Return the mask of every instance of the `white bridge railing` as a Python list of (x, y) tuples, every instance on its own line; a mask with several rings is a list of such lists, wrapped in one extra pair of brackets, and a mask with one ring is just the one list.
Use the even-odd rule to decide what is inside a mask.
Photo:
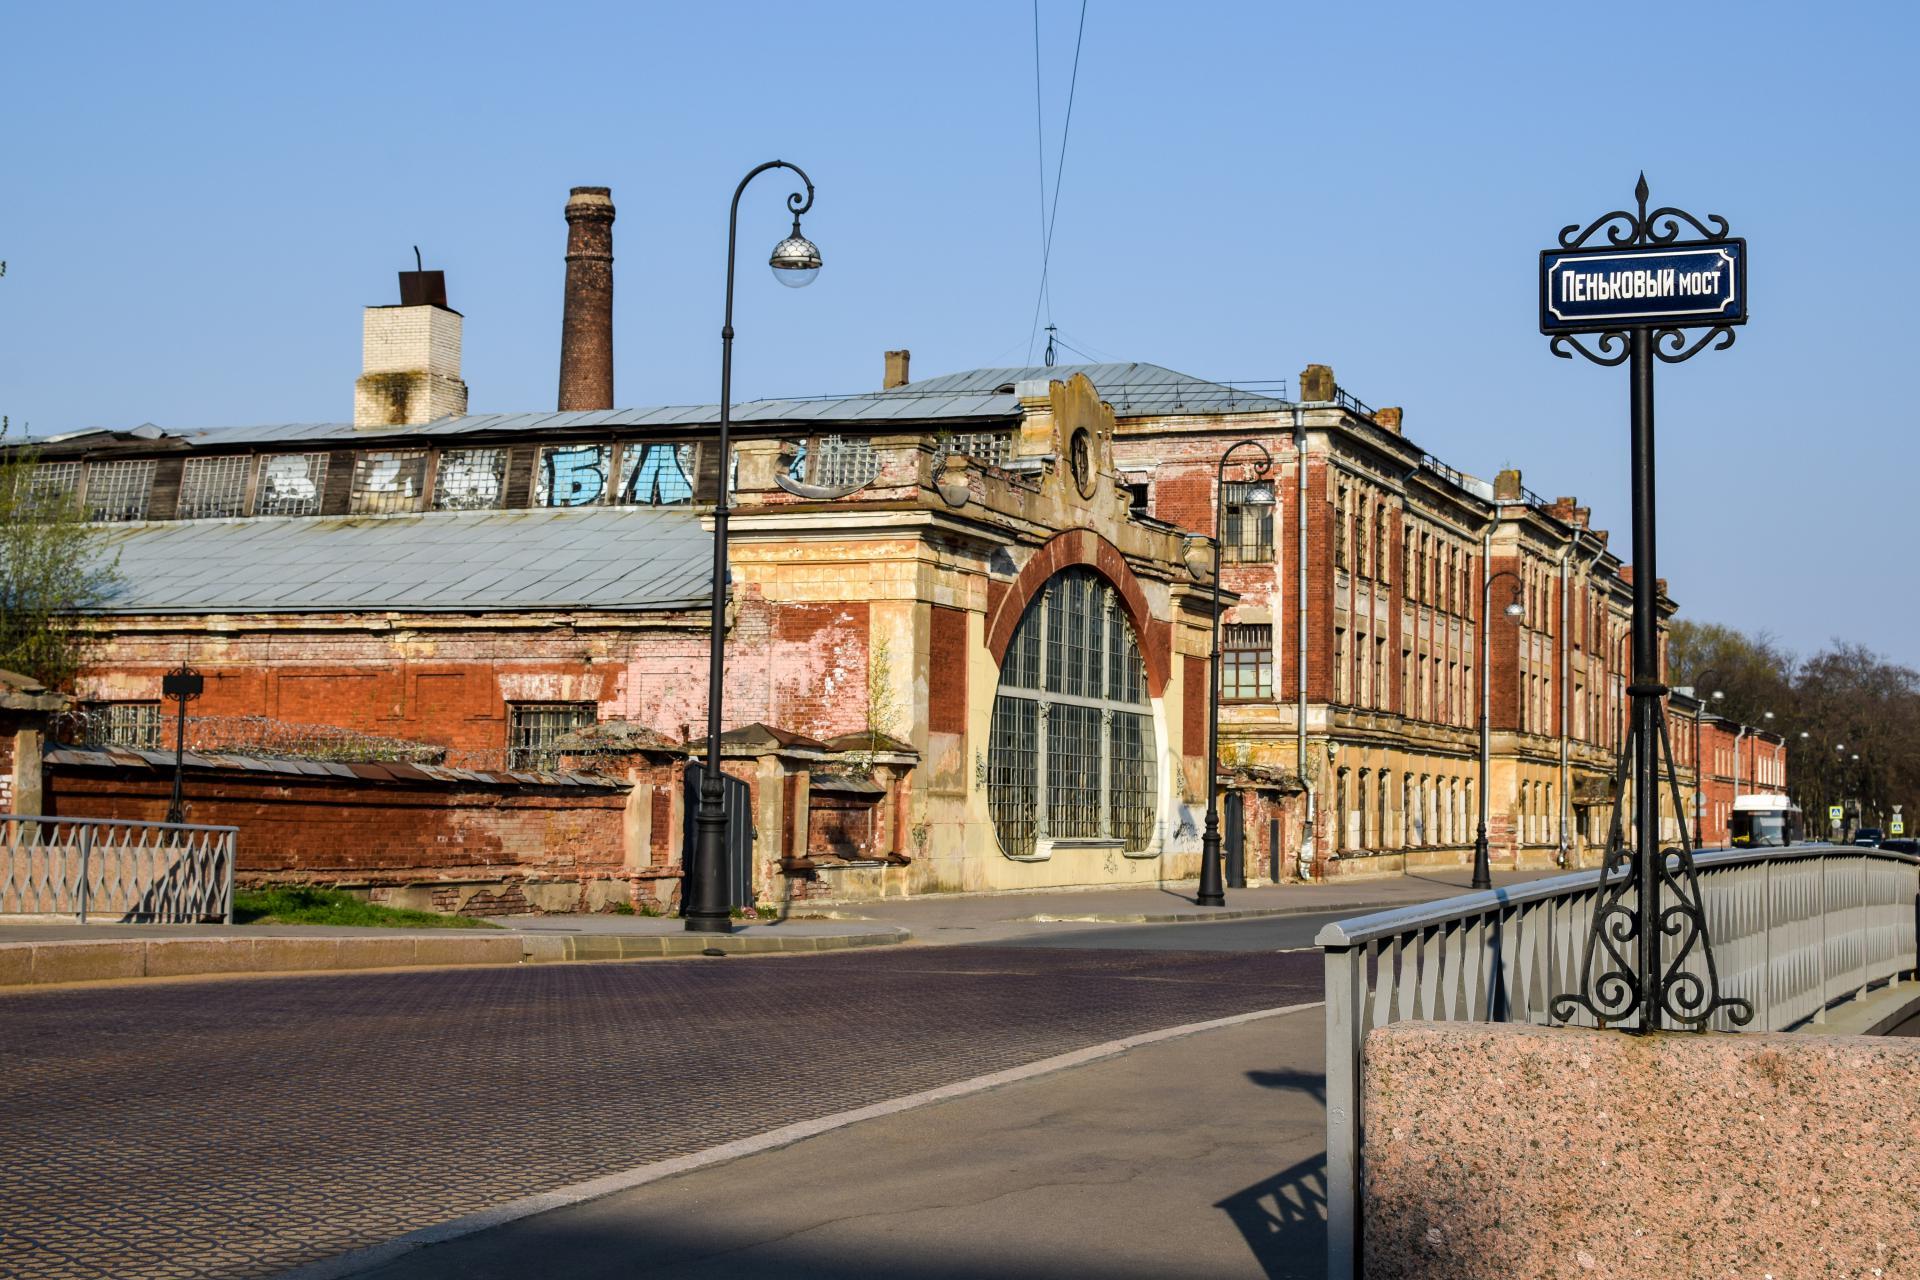
[[(1400, 1020), (1548, 1022), (1552, 997), (1578, 991), (1599, 878), (1596, 870), (1330, 923), (1316, 937), (1325, 959), (1328, 1248), (1328, 1280), (1347, 1280), (1357, 1274), (1360, 1250), (1361, 1050), (1368, 1030)], [(1695, 862), (1721, 994), (1750, 1000), (1755, 1015), (1747, 1030), (1783, 1030), (1824, 1018), (1828, 1006), (1915, 970), (1920, 857), (1867, 848), (1798, 844), (1787, 848), (1701, 852)], [(1697, 947), (1685, 968), (1705, 977)], [(1709, 1025), (1716, 1030), (1736, 1030), (1722, 1013)]]
[(114, 820), (0, 815), (0, 915), (71, 915), (84, 924), (91, 916), (138, 923), (232, 922), (237, 828)]

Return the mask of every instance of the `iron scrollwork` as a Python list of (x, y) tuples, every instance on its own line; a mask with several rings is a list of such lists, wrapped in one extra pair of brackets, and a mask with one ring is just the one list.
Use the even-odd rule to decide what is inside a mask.
[[(1558, 238), (1560, 249), (1582, 249), (1602, 233), (1609, 246), (1621, 249), (1684, 245), (1725, 239), (1731, 231), (1727, 218), (1708, 213), (1704, 220), (1675, 207), (1646, 208), (1650, 190), (1643, 172), (1635, 185), (1636, 209), (1611, 211), (1583, 227), (1573, 223), (1561, 229)], [(1631, 355), (1631, 337), (1627, 329), (1615, 329), (1595, 334), (1595, 347), (1589, 347), (1572, 334), (1554, 334), (1548, 348), (1557, 357), (1571, 359), (1577, 354), (1597, 365), (1612, 367), (1625, 363)], [(1680, 327), (1664, 327), (1653, 330), (1652, 353), (1664, 363), (1682, 363), (1705, 349), (1724, 350), (1735, 343), (1735, 329), (1718, 324), (1692, 342)], [(1686, 228), (1698, 234), (1681, 240)]]

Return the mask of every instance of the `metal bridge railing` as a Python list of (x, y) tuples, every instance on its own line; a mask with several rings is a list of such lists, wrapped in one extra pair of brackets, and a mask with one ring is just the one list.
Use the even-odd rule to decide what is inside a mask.
[[(1358, 1270), (1362, 1044), (1368, 1030), (1400, 1020), (1550, 1022), (1549, 1001), (1577, 989), (1600, 873), (1588, 871), (1332, 923), (1316, 936), (1325, 960), (1328, 1249), (1329, 1280), (1348, 1280)], [(1916, 912), (1920, 905), (1920, 858), (1876, 849), (1799, 844), (1787, 848), (1702, 852), (1695, 863), (1722, 994), (1750, 999), (1755, 1015), (1747, 1030), (1783, 1030), (1824, 1018), (1828, 1006), (1917, 969)], [(1705, 976), (1697, 947), (1687, 969)], [(1735, 1030), (1722, 1014), (1710, 1028)]]
[(0, 914), (72, 915), (84, 924), (91, 915), (138, 923), (232, 922), (237, 827), (0, 815)]

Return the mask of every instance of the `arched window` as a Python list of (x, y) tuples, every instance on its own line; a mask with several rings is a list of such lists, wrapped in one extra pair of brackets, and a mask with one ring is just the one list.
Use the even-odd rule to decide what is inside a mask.
[[(1056, 839), (1117, 839), (1128, 852), (1146, 850), (1154, 832), (1156, 747), (1144, 665), (1137, 637), (1111, 584), (1087, 569), (1073, 568), (1052, 577), (1023, 614), (1006, 651), (992, 719), (988, 767), (988, 804), (1004, 853), (1017, 857), (1033, 855), (1040, 841)], [(1187, 694), (1204, 699), (1205, 688)]]

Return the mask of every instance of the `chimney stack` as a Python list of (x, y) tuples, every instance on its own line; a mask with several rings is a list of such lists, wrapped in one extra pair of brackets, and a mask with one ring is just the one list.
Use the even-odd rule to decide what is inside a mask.
[(1403, 434), (1403, 409), (1399, 407), (1387, 407), (1376, 410), (1374, 414), (1374, 420), (1379, 426), (1396, 434)]
[(559, 411), (613, 409), (612, 316), (613, 286), (612, 226), (616, 213), (607, 187), (573, 187), (564, 212), (569, 225), (558, 399)]
[(425, 424), (443, 417), (465, 415), (469, 392), (461, 377), (462, 315), (447, 306), (443, 272), (418, 270), (400, 273), (401, 304), (365, 307), (363, 319), (363, 371), (355, 386), (354, 425), (359, 428)]
[(1298, 391), (1299, 401), (1314, 403), (1333, 401), (1337, 387), (1331, 367), (1321, 364), (1309, 364), (1300, 374)]
[(910, 349), (886, 350), (884, 357), (883, 391), (905, 385), (909, 382)]
[(1524, 496), (1522, 473), (1517, 469), (1508, 468), (1498, 472), (1494, 484), (1494, 494), (1496, 502), (1520, 502)]

